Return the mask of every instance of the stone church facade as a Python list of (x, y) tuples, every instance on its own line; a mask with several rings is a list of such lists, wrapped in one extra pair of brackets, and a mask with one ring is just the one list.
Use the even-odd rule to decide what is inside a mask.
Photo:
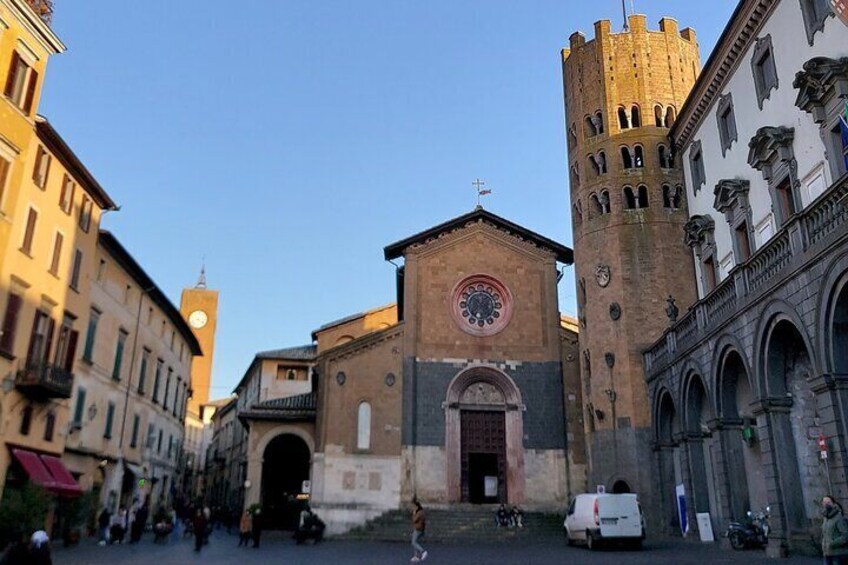
[[(384, 512), (401, 507), (416, 496), (426, 505), (446, 507), (463, 503), (513, 503), (529, 509), (562, 510), (572, 495), (586, 490), (586, 468), (579, 378), (576, 322), (559, 314), (557, 285), (562, 275), (557, 266), (572, 264), (571, 249), (479, 208), (384, 248), (385, 258), (397, 265), (398, 301), (393, 304), (331, 323), (313, 332), (313, 345), (264, 355), (260, 363), (272, 363), (266, 370), (254, 365), (239, 385), (238, 416), (245, 428), (245, 507), (258, 503), (268, 507), (307, 489), (312, 504), (327, 522), (331, 532), (342, 532)], [(309, 369), (308, 392), (284, 393), (277, 383), (290, 377), (287, 367), (298, 365)], [(297, 475), (291, 475), (292, 457), (276, 472), (275, 444), (306, 454), (308, 466)], [(268, 511), (286, 525), (285, 511), (272, 508)], [(291, 483), (283, 493), (281, 483)]]

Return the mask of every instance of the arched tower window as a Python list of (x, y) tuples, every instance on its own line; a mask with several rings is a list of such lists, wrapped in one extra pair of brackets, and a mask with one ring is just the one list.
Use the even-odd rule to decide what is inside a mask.
[(637, 208), (647, 208), (649, 204), (648, 197), (648, 191), (646, 185), (640, 185), (638, 188), (638, 192), (637, 196), (636, 205)]
[(366, 450), (370, 448), (371, 424), (371, 405), (367, 402), (364, 401), (359, 404), (358, 411), (357, 442), (357, 449)]
[(622, 161), (622, 165), (624, 169), (633, 169), (633, 160), (632, 156), (630, 152), (630, 148), (626, 146), (621, 146), (620, 149)]
[(636, 198), (632, 187), (626, 185), (623, 190), (624, 202), (624, 208), (627, 210), (631, 210), (636, 208)]
[(618, 116), (619, 126), (622, 130), (630, 128), (630, 125), (626, 109), (623, 107), (619, 107), (617, 112)]
[(680, 186), (671, 187), (670, 185), (662, 185), (663, 199), (663, 206), (666, 208), (675, 210), (679, 208), (682, 200), (682, 187)]
[(603, 209), (600, 202), (598, 195), (593, 192), (590, 196), (590, 202), (591, 206), (590, 219), (599, 216), (603, 214)]
[(586, 115), (584, 119), (585, 134), (587, 138), (590, 137), (594, 137), (598, 133), (594, 124), (592, 116)]
[(573, 216), (575, 225), (580, 225), (583, 219), (582, 214), (582, 207), (579, 199), (573, 206)]
[(568, 127), (569, 146), (574, 147), (577, 142), (576, 130), (576, 126), (573, 122), (569, 128)]
[(601, 175), (607, 173), (607, 169), (606, 156), (604, 151), (600, 151), (597, 156), (597, 160)]
[(589, 155), (588, 158), (589, 163), (591, 166), (596, 175), (600, 174), (601, 172), (600, 164), (599, 164), (594, 155)]
[(658, 158), (661, 168), (668, 169), (673, 167), (673, 163), (671, 157), (671, 153), (665, 145), (659, 143), (658, 148)]
[(603, 116), (601, 111), (597, 111), (595, 115), (595, 126), (598, 134), (604, 134), (604, 129)]
[(636, 145), (634, 148), (634, 166), (637, 168), (644, 168), (645, 163), (644, 162), (644, 158), (643, 147), (640, 145)]
[(602, 210), (602, 214), (607, 214), (611, 212), (610, 196), (608, 190), (603, 190), (600, 195), (599, 200)]
[(663, 127), (663, 108), (659, 105), (655, 105), (654, 107), (655, 127)]
[(632, 128), (637, 128), (641, 126), (640, 111), (639, 107), (634, 104), (631, 108), (631, 118), (630, 122)]
[(572, 188), (578, 188), (580, 181), (579, 171), (579, 167), (576, 162), (570, 169), (570, 183)]
[(676, 118), (676, 113), (674, 107), (670, 106), (666, 109), (664, 124), (666, 128), (670, 128), (672, 127)]

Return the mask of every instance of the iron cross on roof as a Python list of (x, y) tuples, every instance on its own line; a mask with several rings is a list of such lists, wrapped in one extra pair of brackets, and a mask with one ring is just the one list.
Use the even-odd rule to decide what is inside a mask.
[(477, 194), (477, 208), (483, 207), (481, 205), (481, 197), (487, 195), (491, 194), (491, 189), (485, 189), (485, 182), (478, 178), (471, 184), (476, 188)]

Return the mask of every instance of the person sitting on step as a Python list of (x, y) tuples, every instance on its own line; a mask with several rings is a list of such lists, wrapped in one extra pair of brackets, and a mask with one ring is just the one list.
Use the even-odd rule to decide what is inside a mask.
[(513, 527), (523, 528), (523, 512), (517, 505), (513, 505), (510, 514), (510, 525)]
[(509, 526), (510, 521), (510, 517), (508, 512), (506, 509), (504, 504), (501, 504), (498, 509), (496, 513), (496, 526), (501, 527), (505, 527)]

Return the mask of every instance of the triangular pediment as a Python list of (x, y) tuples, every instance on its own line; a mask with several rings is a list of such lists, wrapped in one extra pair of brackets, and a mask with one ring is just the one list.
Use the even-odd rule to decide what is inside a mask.
[(558, 261), (568, 264), (573, 264), (573, 252), (570, 248), (538, 234), (528, 229), (513, 223), (499, 216), (478, 207), (470, 213), (460, 216), (387, 246), (384, 249), (385, 258), (389, 260), (404, 256), (409, 249), (432, 243), (454, 233), (472, 228), (476, 225), (483, 225), (510, 235), (525, 244), (546, 250), (554, 255)]

